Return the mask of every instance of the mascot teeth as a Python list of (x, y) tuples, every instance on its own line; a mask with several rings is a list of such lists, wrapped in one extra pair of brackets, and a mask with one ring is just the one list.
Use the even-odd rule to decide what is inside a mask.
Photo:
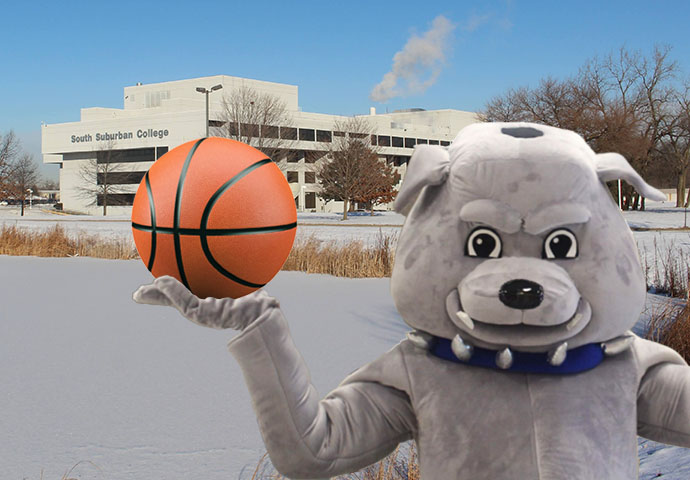
[(507, 347), (497, 353), (495, 361), (497, 366), (502, 369), (508, 369), (512, 366), (513, 362), (513, 355), (511, 349)]
[(547, 358), (549, 363), (553, 366), (560, 366), (565, 361), (567, 354), (567, 349), (568, 345), (567, 342), (563, 342), (550, 352), (549, 353)]
[(470, 316), (465, 312), (461, 310), (456, 313), (457, 318), (470, 330), (472, 330), (475, 328), (474, 323)]
[(465, 343), (462, 338), (457, 334), (451, 342), (451, 348), (454, 354), (459, 360), (464, 361), (469, 361), (472, 356), (474, 352), (473, 346)]
[(575, 327), (580, 321), (583, 317), (582, 313), (577, 313), (568, 323), (565, 328), (569, 331), (570, 331), (575, 328)]
[(625, 335), (601, 344), (602, 349), (605, 355), (610, 356), (618, 355), (619, 354), (631, 347), (634, 341), (634, 337), (631, 335)]

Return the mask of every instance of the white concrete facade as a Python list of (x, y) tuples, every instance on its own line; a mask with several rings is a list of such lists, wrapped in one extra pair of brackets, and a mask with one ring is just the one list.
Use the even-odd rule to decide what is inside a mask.
[[(196, 91), (197, 86), (207, 88), (220, 84), (223, 88), (210, 94), (209, 118), (212, 123), (220, 118), (223, 98), (237, 88), (246, 87), (276, 96), (284, 102), (293, 124), (279, 127), (294, 127), (307, 133), (332, 132), (334, 122), (348, 120), (343, 116), (303, 112), (298, 108), (298, 86), (219, 75), (184, 80), (125, 87), (123, 98), (124, 108), (83, 108), (79, 122), (42, 125), (42, 150), (44, 163), (60, 163), (60, 197), (65, 210), (95, 214), (103, 211), (96, 201), (96, 195), (85, 191), (96, 186), (86, 185), (82, 173), (85, 165), (95, 164), (98, 156), (115, 150), (123, 161), (117, 167), (118, 175), (133, 171), (132, 178), (141, 177), (161, 154), (183, 143), (206, 136), (206, 96)], [(403, 174), (414, 145), (419, 141), (447, 145), (463, 126), (479, 121), (474, 113), (455, 110), (415, 110), (377, 114), (373, 111), (363, 116), (374, 129), (379, 156), (395, 163)], [(290, 142), (289, 149), (297, 154), (289, 161), (278, 162), (290, 182), (299, 210), (342, 211), (342, 202), (323, 202), (318, 196), (318, 185), (313, 177), (319, 163), (310, 163), (305, 159), (309, 152), (326, 152), (331, 144), (324, 141), (299, 139)], [(119, 189), (120, 200), (131, 205), (131, 198), (139, 184), (129, 179)], [(131, 206), (108, 206), (108, 214), (130, 214)]]

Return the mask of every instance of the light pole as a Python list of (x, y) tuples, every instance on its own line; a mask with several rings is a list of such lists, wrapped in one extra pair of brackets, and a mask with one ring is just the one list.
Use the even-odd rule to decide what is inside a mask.
[(32, 209), (32, 196), (33, 190), (30, 188), (28, 188), (27, 191), (29, 194), (29, 200), (30, 202), (29, 209)]
[(300, 190), (300, 200), (299, 198), (300, 206), (300, 210), (301, 212), (305, 212), (305, 191), (306, 187), (305, 185), (301, 185)]
[(209, 137), (209, 94), (214, 91), (218, 90), (222, 88), (222, 84), (219, 84), (207, 89), (204, 87), (196, 87), (196, 91), (200, 93), (205, 94), (206, 98), (206, 117), (205, 115), (206, 120), (205, 125), (206, 123), (206, 137)]

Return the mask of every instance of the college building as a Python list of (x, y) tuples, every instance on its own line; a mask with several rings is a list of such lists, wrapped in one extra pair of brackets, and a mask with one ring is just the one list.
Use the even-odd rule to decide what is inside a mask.
[[(326, 158), (335, 136), (344, 134), (334, 130), (335, 123), (348, 121), (348, 117), (327, 114), (303, 112), (298, 105), (298, 86), (219, 75), (151, 84), (138, 84), (124, 88), (123, 109), (94, 107), (81, 109), (81, 121), (42, 125), (42, 151), (44, 163), (59, 164), (60, 199), (65, 210), (93, 214), (100, 214), (102, 210), (98, 184), (104, 182), (103, 164), (113, 165), (106, 181), (113, 187), (108, 195), (108, 214), (121, 215), (130, 213), (135, 192), (146, 171), (161, 155), (180, 144), (206, 136), (207, 126), (211, 127), (211, 135), (224, 125), (223, 100), (242, 87), (277, 98), (285, 105), (291, 125), (263, 125), (262, 130), (287, 141), (282, 147), (280, 158), (272, 158), (279, 164), (291, 187), (298, 211), (342, 212), (342, 202), (325, 201), (318, 196), (318, 167)], [(380, 158), (392, 163), (403, 177), (414, 146), (421, 143), (448, 145), (460, 129), (469, 124), (479, 121), (475, 113), (448, 109), (436, 110), (411, 109), (381, 113), (371, 108), (368, 114), (360, 115), (371, 127), (371, 140)], [(239, 124), (238, 128), (257, 129), (256, 125)]]

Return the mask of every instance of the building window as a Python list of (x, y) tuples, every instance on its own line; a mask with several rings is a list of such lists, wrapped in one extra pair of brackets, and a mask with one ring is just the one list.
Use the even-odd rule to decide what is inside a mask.
[(160, 158), (163, 155), (168, 152), (169, 148), (168, 146), (158, 146), (160, 147), (156, 147), (156, 160)]
[(255, 124), (248, 124), (242, 123), (240, 126), (240, 136), (255, 138), (257, 138), (260, 136), (259, 125)]
[(428, 144), (428, 140), (426, 139), (417, 139), (416, 142), (418, 144)]
[(312, 184), (316, 183), (316, 176), (315, 172), (306, 171), (305, 174), (305, 183), (308, 184)]
[(396, 137), (394, 136), (391, 138), (392, 142), (392, 146), (395, 147), (403, 147), (403, 138), (401, 137)]
[(308, 209), (315, 209), (316, 207), (316, 197), (315, 192), (309, 192), (305, 193), (305, 208)]
[(367, 137), (367, 134), (363, 133), (359, 133), (351, 132), (349, 134), (350, 138), (362, 139)]
[(390, 146), (390, 136), (385, 136), (379, 135), (378, 138), (378, 146)]
[(296, 140), (297, 138), (297, 129), (292, 127), (280, 127), (280, 138), (283, 139), (292, 140)]
[(345, 137), (345, 132), (339, 131), (334, 131), (333, 134), (334, 136), (339, 137)]
[(315, 133), (314, 129), (304, 129), (300, 128), (299, 131), (299, 140), (306, 141), (315, 141)]
[(450, 142), (448, 141), (442, 141), (440, 142), (441, 146), (449, 146), (450, 144)]
[(376, 146), (377, 144), (377, 136), (375, 135), (371, 135), (371, 137), (370, 141), (372, 146)]
[(416, 141), (414, 138), (405, 138), (404, 142), (405, 148), (414, 148)]
[(216, 120), (209, 120), (208, 124), (210, 128), (211, 127), (218, 127), (216, 128), (222, 127), (226, 124), (225, 123), (224, 121)]
[(391, 160), (394, 166), (398, 167), (409, 162), (410, 158), (410, 156), (402, 156), (396, 155), (388, 158), (392, 159)]
[(327, 154), (327, 152), (317, 151), (308, 151), (304, 152), (305, 163), (307, 163), (311, 164), (315, 163), (322, 158)]
[(296, 171), (288, 171), (287, 174), (287, 179), (288, 183), (298, 183), (298, 172)]
[(439, 145), (439, 141), (437, 140), (431, 140), (430, 138), (429, 143), (431, 145)]
[[(108, 206), (132, 206), (135, 194), (134, 193), (128, 194), (114, 194), (112, 193), (107, 195), (107, 202)], [(103, 206), (104, 202), (104, 194), (97, 194), (97, 206)]]
[(225, 126), (227, 134), (231, 137), (235, 137), (238, 136), (238, 130), (237, 125), (239, 125), (235, 122), (230, 122), (225, 125)]
[(106, 163), (146, 162), (151, 162), (155, 160), (155, 147), (149, 148), (130, 149), (98, 151), (97, 154), (97, 163), (101, 164)]
[(170, 98), (170, 91), (158, 91), (156, 92), (146, 92), (145, 97), (145, 104), (146, 108), (157, 107), (161, 105), (161, 100), (166, 100)]
[(321, 142), (325, 142), (329, 143), (332, 142), (332, 135), (330, 131), (320, 130), (316, 130), (316, 137), (317, 141)]
[(134, 171), (130, 172), (97, 172), (97, 185), (118, 185), (133, 184), (138, 185), (141, 181), (146, 173), (145, 171)]
[(266, 138), (270, 138), (275, 139), (279, 138), (279, 127), (277, 126), (263, 125), (261, 127), (261, 132), (263, 137)]
[(287, 162), (290, 163), (297, 163), (301, 159), (302, 155), (301, 151), (291, 150), (289, 151), (288, 151), (286, 156), (287, 158)]

